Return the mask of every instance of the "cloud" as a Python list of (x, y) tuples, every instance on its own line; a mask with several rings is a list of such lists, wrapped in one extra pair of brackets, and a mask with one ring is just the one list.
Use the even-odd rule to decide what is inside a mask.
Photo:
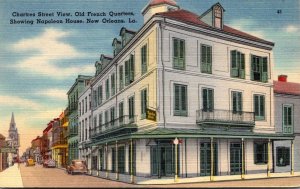
[(292, 25), (288, 25), (284, 30), (288, 33), (295, 33), (299, 31), (299, 27)]
[[(38, 73), (46, 77), (50, 77), (56, 79), (61, 79), (81, 73), (90, 73), (94, 71), (93, 64), (87, 63), (87, 65), (81, 66), (76, 66), (64, 65), (60, 62), (67, 62), (64, 60), (69, 60), (83, 58), (89, 55), (78, 51), (68, 43), (61, 41), (72, 34), (72, 32), (68, 32), (52, 28), (46, 28), (42, 34), (33, 38), (27, 39), (23, 39), (12, 45), (13, 50), (24, 53), (29, 52), (34, 52), (33, 55), (29, 56), (17, 64), (16, 69), (21, 70), (25, 70), (29, 72)], [(60, 64), (60, 66), (57, 65)]]
[(40, 104), (28, 99), (23, 98), (14, 96), (7, 96), (4, 95), (0, 96), (0, 107), (17, 107), (21, 109), (28, 108), (30, 108), (34, 110), (38, 110), (42, 108), (42, 106)]
[(257, 28), (258, 24), (253, 20), (249, 19), (235, 19), (230, 22), (229, 25), (230, 26), (234, 28), (245, 32), (251, 35), (261, 38), (265, 38), (265, 33), (263, 31), (259, 30), (255, 30), (252, 28)]
[(52, 88), (53, 89), (48, 89), (40, 91), (35, 94), (40, 95), (42, 95), (43, 96), (52, 98), (62, 100), (67, 100), (67, 98), (66, 91), (62, 89), (58, 89)]

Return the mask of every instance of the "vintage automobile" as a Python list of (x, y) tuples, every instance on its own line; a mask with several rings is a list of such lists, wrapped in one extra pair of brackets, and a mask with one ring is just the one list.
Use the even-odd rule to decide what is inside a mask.
[(26, 166), (35, 166), (35, 161), (32, 159), (27, 159), (26, 162)]
[(56, 167), (56, 163), (55, 160), (51, 159), (46, 159), (48, 160), (44, 160), (43, 165), (43, 167), (50, 168), (50, 167), (55, 168)]
[(67, 167), (67, 172), (68, 174), (72, 174), (72, 175), (76, 173), (86, 174), (87, 173), (87, 169), (86, 162), (83, 160), (72, 160), (71, 164), (68, 166)]

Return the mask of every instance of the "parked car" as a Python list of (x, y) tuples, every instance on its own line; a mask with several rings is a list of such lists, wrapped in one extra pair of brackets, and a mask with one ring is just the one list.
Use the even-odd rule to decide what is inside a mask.
[(56, 163), (55, 160), (51, 159), (46, 159), (48, 160), (44, 160), (43, 164), (44, 165), (42, 166), (47, 168), (51, 167), (55, 168), (56, 167)]
[(27, 159), (26, 162), (26, 166), (35, 166), (35, 163), (33, 159)]
[(76, 173), (86, 174), (87, 173), (87, 169), (86, 162), (83, 160), (72, 160), (71, 164), (68, 167), (67, 165), (67, 170), (68, 174), (72, 174), (72, 175)]

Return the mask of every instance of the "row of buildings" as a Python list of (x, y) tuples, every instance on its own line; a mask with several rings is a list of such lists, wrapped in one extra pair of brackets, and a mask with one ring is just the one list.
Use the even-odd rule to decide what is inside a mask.
[[(225, 10), (219, 2), (215, 4), (203, 14), (199, 15), (183, 9), (174, 0), (151, 0), (142, 11), (145, 22), (137, 32), (124, 27), (112, 42), (113, 51), (112, 55), (101, 55), (99, 61), (95, 62), (96, 71), (94, 76), (79, 76), (68, 92), (68, 106), (63, 116), (50, 122), (44, 132), (48, 132), (47, 128), (52, 124), (52, 158), (61, 158), (61, 162), (74, 159), (86, 159), (90, 174), (126, 182), (134, 182), (155, 178), (173, 177), (178, 178), (209, 176), (212, 181), (216, 176), (229, 175), (241, 175), (241, 179), (247, 174), (264, 173), (269, 176), (274, 172), (291, 172), (300, 171), (300, 118), (300, 84), (288, 82), (285, 75), (280, 75), (277, 82), (274, 76), (274, 60), (273, 51), (274, 43), (253, 36), (225, 25), (224, 18)], [(56, 135), (54, 124), (58, 125)]]
[(12, 113), (11, 121), (9, 125), (8, 136), (7, 138), (3, 135), (0, 133), (0, 172), (11, 166), (16, 162), (19, 160), (19, 151), (20, 143), (18, 130), (16, 126), (15, 118), (14, 117), (14, 113)]

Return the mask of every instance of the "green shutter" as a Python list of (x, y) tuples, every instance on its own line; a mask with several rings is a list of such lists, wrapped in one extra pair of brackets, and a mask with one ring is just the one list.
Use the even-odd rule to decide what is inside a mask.
[(234, 77), (238, 77), (238, 73), (237, 58), (237, 51), (235, 50), (233, 51), (231, 51), (231, 76)]
[(187, 87), (182, 85), (181, 88), (181, 116), (187, 116)]
[(124, 86), (122, 85), (124, 85), (123, 82), (123, 66), (120, 66), (119, 69), (119, 89), (122, 90)]
[(232, 109), (234, 113), (237, 112), (237, 92), (232, 92), (232, 105), (233, 105)]
[(207, 66), (206, 61), (207, 63), (206, 51), (206, 47), (203, 45), (201, 45), (201, 71), (202, 73), (206, 73), (207, 71)]
[(134, 59), (134, 55), (131, 54), (130, 57), (130, 62), (129, 60), (130, 66), (129, 64), (130, 69), (129, 76), (129, 81), (131, 84), (134, 80), (135, 70), (134, 72), (135, 66)]
[(241, 58), (240, 67), (239, 65), (240, 78), (245, 79), (245, 55), (241, 53)]
[(265, 58), (262, 58), (262, 70), (261, 68), (262, 72), (262, 82), (267, 82), (268, 80), (268, 61), (267, 57), (263, 57)]
[(237, 93), (238, 101), (237, 99), (238, 105), (238, 111), (241, 112), (242, 110), (242, 93), (240, 92)]
[(185, 42), (184, 40), (180, 40), (180, 44), (179, 51), (180, 49), (179, 58), (179, 63), (178, 61), (179, 65), (179, 69), (183, 69), (184, 71), (185, 67)]
[(255, 58), (252, 54), (251, 57), (251, 69), (250, 78), (253, 82), (254, 79), (254, 75), (255, 63)]
[(112, 74), (111, 77), (111, 95), (113, 96), (115, 93), (115, 74)]
[(208, 90), (209, 94), (208, 92), (209, 106), (209, 111), (213, 111), (214, 109), (214, 91), (211, 89)]
[(176, 116), (180, 115), (180, 86), (175, 84), (174, 87), (174, 115)]
[(179, 40), (175, 38), (173, 40), (173, 66), (176, 70), (179, 66)]
[(203, 102), (203, 109), (204, 111), (208, 111), (208, 101), (207, 94), (208, 96), (207, 92), (208, 94), (208, 89), (204, 89), (202, 90), (202, 94), (203, 100), (202, 98)]
[(207, 65), (208, 63), (207, 68), (208, 68), (207, 73), (212, 73), (212, 47), (208, 46), (207, 49), (208, 49), (207, 54), (208, 58)]
[(125, 61), (125, 86), (129, 85), (129, 71), (130, 73), (129, 68), (129, 61), (127, 61), (129, 60)]
[(99, 91), (100, 91), (99, 94), (100, 92), (99, 97), (99, 104), (102, 104), (103, 96), (103, 88), (101, 84)]
[(147, 71), (147, 45), (144, 45), (141, 50), (141, 66), (142, 74), (146, 73)]

